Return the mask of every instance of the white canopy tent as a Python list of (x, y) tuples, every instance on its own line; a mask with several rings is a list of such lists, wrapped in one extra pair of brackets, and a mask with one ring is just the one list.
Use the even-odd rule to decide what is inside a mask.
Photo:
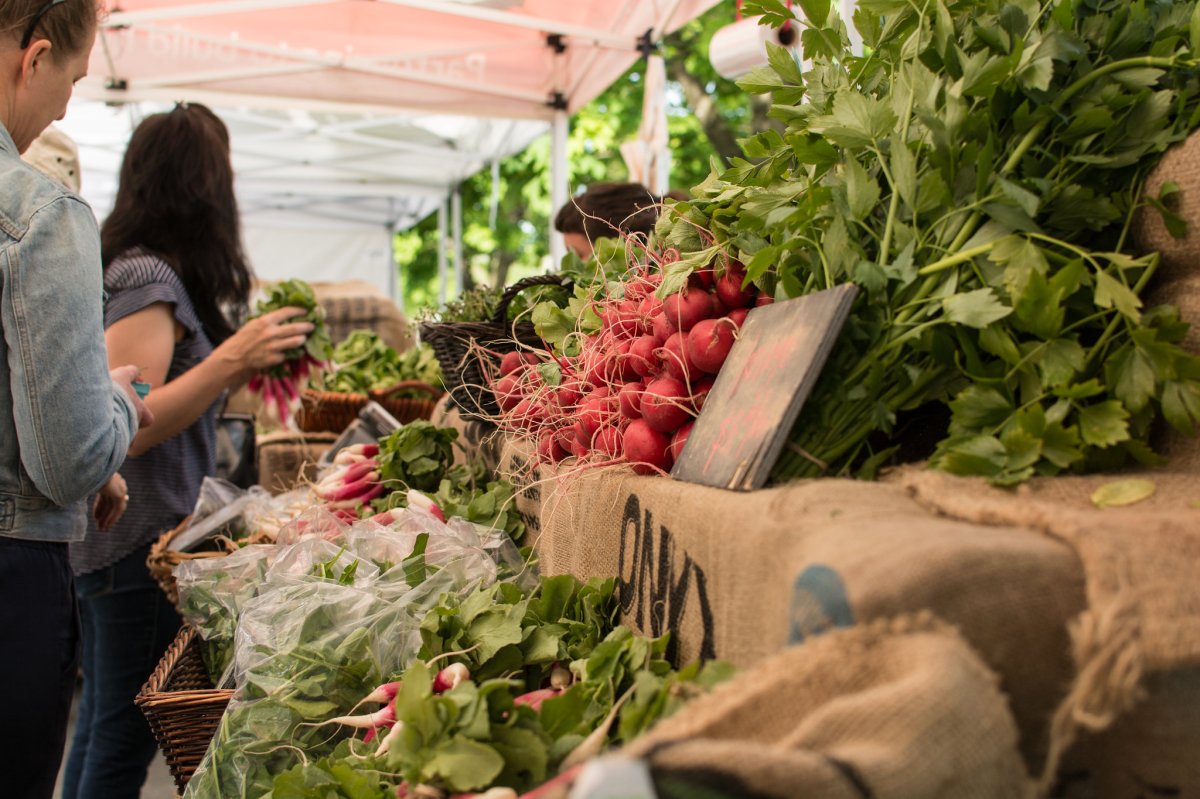
[[(395, 115), (214, 107), (229, 127), (246, 248), (257, 273), (267, 279), (298, 277), (309, 280), (358, 279), (372, 283), (390, 296), (400, 297), (392, 251), (392, 236), (438, 209), (454, 185), (494, 161), (519, 150), (547, 130), (547, 123), (527, 120), (492, 120), (434, 115)], [(80, 147), (84, 195), (102, 218), (111, 206), (121, 159), (131, 132), (142, 116), (172, 107), (155, 101), (114, 106), (77, 98), (60, 126)]]
[[(93, 53), (89, 77), (79, 84), (77, 98), (107, 103), (157, 105), (182, 100), (208, 103), (230, 124), (248, 245), (261, 273), (272, 271), (254, 250), (289, 242), (295, 252), (314, 253), (318, 227), (401, 229), (443, 206), (461, 179), (522, 148), (550, 127), (553, 153), (552, 198), (556, 207), (567, 200), (565, 149), (568, 116), (600, 93), (655, 41), (715, 4), (719, 0), (115, 0)], [(98, 125), (98, 119), (121, 117), (102, 104), (75, 105), (62, 127), (81, 144), (86, 195), (102, 208), (105, 183), (110, 194), (129, 125)], [(284, 230), (270, 237), (276, 244), (257, 244), (259, 232)], [(325, 242), (338, 256), (337, 271), (348, 245)], [(561, 241), (553, 237), (551, 255), (561, 254)], [(287, 274), (298, 274), (295, 263), (286, 263)], [(390, 261), (390, 242), (379, 262)]]

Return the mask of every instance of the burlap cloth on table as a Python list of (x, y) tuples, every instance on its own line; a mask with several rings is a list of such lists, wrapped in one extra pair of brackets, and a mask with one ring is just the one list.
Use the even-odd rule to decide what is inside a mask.
[(1033, 796), (1033, 785), (1016, 750), (1017, 731), (995, 677), (955, 630), (924, 613), (833, 631), (759, 662), (667, 719), (621, 753), (647, 760), (663, 799), (699, 796), (846, 799), (1019, 799)]

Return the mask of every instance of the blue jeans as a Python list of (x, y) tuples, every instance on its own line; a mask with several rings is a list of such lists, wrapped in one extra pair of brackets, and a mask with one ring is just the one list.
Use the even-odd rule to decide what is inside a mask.
[(3, 700), (0, 704), (0, 794), (7, 799), (51, 799), (67, 732), (69, 711), (78, 667), (79, 622), (66, 543), (31, 541), (0, 537), (0, 682)]
[(147, 544), (110, 566), (76, 578), (83, 629), (83, 688), (76, 729), (64, 774), (62, 799), (138, 799), (157, 746), (145, 718), (133, 700), (182, 626), (179, 615), (149, 573), (145, 563), (149, 548)]

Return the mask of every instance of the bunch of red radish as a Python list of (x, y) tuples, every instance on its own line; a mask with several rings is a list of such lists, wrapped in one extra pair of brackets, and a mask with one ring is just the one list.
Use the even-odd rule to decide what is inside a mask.
[(382, 495), (384, 489), (376, 458), (379, 452), (378, 444), (358, 444), (349, 446), (338, 452), (333, 461), (335, 468), (314, 486), (314, 490), (327, 509), (342, 521), (350, 523), (358, 519), (360, 508)]
[(247, 389), (254, 394), (258, 395), (269, 413), (277, 413), (280, 423), (286, 426), (291, 420), (294, 408), (298, 407), (301, 401), (300, 387), (306, 384), (310, 375), (327, 368), (326, 364), (305, 351), (297, 359), (288, 360), (265, 371), (256, 372), (247, 382)]
[(623, 296), (601, 298), (592, 305), (602, 328), (582, 340), (578, 357), (556, 359), (561, 378), (555, 386), (538, 366), (550, 356), (516, 352), (505, 354), (492, 389), (502, 413), (501, 424), (508, 430), (531, 436), (537, 443), (538, 462), (556, 463), (572, 456), (591, 464), (630, 462), (639, 473), (667, 472), (682, 451), (693, 424), (752, 307), (773, 301), (752, 286), (745, 286), (745, 267), (732, 260), (718, 273), (711, 267), (693, 273), (682, 291), (660, 300), (656, 295), (662, 274), (633, 271), (623, 284)]

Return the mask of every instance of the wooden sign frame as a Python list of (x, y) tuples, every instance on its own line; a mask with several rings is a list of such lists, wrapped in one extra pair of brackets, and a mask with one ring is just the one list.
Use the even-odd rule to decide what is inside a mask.
[(752, 490), (764, 486), (848, 316), (858, 288), (851, 283), (809, 295), (751, 310), (671, 473), (673, 478), (733, 490)]

